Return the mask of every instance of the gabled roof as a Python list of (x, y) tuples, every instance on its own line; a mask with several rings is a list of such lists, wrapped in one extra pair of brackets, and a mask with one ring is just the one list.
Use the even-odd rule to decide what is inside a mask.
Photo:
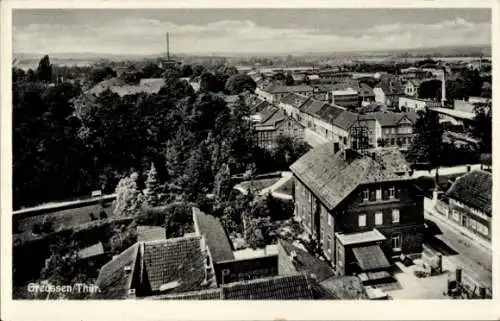
[(375, 95), (372, 87), (365, 83), (361, 83), (359, 93), (361, 97), (370, 97)]
[(403, 119), (407, 119), (414, 124), (417, 118), (417, 114), (415, 112), (401, 113), (393, 112), (387, 111), (389, 112), (377, 112), (367, 113), (366, 115), (373, 118), (377, 120), (382, 127), (393, 127), (398, 125)]
[(262, 122), (258, 125), (263, 126), (275, 126), (277, 122), (279, 122), (285, 119), (287, 116), (282, 109), (277, 109), (272, 115), (263, 122)]
[(213, 261), (216, 262), (230, 260), (234, 259), (233, 250), (229, 238), (219, 219), (211, 215), (206, 214), (195, 207), (193, 207), (193, 217), (196, 231), (204, 238), (210, 252)]
[(332, 105), (330, 104), (324, 104), (320, 110), (316, 112), (316, 115), (321, 119), (329, 123), (331, 122), (342, 114), (345, 109), (341, 107)]
[(449, 197), (455, 199), (469, 206), (482, 211), (491, 217), (492, 211), (492, 175), (486, 171), (476, 170), (468, 173), (456, 179), (452, 186), (445, 194)]
[(299, 108), (309, 99), (309, 97), (299, 94), (295, 93), (291, 93), (281, 98), (280, 102), (284, 104), (290, 105), (298, 109)]
[(205, 256), (202, 251), (201, 246), (201, 236), (173, 238), (159, 241), (144, 243), (144, 269), (150, 284), (152, 291), (159, 291), (164, 285), (176, 283), (176, 287), (170, 290), (171, 293), (176, 293), (203, 289), (203, 283), (205, 279)]
[(316, 100), (312, 100), (311, 103), (306, 106), (301, 110), (304, 112), (311, 115), (315, 114), (323, 108), (327, 103), (322, 101)]
[[(127, 297), (129, 289), (131, 288), (133, 273), (136, 263), (138, 254), (139, 244), (136, 243), (121, 253), (103, 266), (101, 268), (96, 283), (99, 287), (100, 291), (97, 296), (104, 299), (123, 299)], [(125, 271), (126, 267), (131, 268), (130, 272)]]
[(231, 300), (302, 300), (313, 299), (312, 282), (306, 275), (300, 274), (299, 275), (285, 276), (279, 276), (240, 282), (230, 284), (222, 288), (223, 295), (224, 299)]
[(360, 185), (380, 182), (406, 180), (408, 177), (399, 176), (388, 169), (385, 166), (381, 161), (377, 161), (371, 157), (358, 154), (351, 150), (353, 160), (346, 161), (343, 156), (343, 152), (334, 153), (333, 143), (328, 142), (309, 151), (290, 166), (291, 172), (301, 181), (321, 200), (328, 210), (332, 210)]
[(358, 119), (358, 114), (344, 110), (334, 119), (333, 118), (332, 123), (333, 125), (342, 129), (347, 130), (353, 126), (356, 122)]
[(309, 300), (314, 298), (313, 289), (313, 280), (301, 274), (286, 276), (278, 276), (247, 281), (236, 282), (214, 289), (176, 294), (161, 295), (150, 297), (150, 299), (163, 300)]

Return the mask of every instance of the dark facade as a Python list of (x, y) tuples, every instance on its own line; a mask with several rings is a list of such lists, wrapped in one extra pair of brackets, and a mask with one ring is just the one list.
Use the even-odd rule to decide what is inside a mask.
[(411, 181), (384, 182), (359, 186), (343, 200), (339, 206), (332, 211), (328, 211), (325, 205), (295, 176), (295, 192), (296, 214), (298, 218), (302, 222), (305, 229), (313, 238), (319, 239), (320, 249), (331, 262), (336, 266), (338, 254), (343, 257), (344, 253), (338, 253), (340, 245), (336, 239), (335, 233), (356, 233), (368, 231), (376, 228), (387, 238), (379, 245), (389, 257), (403, 253), (418, 253), (422, 251), (424, 218), (423, 213), (423, 196)]

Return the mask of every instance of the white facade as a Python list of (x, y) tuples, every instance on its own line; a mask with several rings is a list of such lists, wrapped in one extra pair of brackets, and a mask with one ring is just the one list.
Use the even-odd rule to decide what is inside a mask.
[(414, 111), (425, 110), (426, 107), (428, 102), (427, 101), (415, 98), (407, 97), (399, 97), (399, 102), (398, 106), (400, 110), (404, 107), (407, 111), (412, 110)]

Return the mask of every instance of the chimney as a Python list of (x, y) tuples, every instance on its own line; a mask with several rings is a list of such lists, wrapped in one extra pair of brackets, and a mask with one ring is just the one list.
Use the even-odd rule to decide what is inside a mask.
[(462, 283), (462, 269), (460, 268), (456, 268), (455, 274), (456, 276), (456, 280), (457, 284)]
[(337, 154), (339, 152), (340, 148), (340, 143), (338, 142), (334, 142), (333, 147), (334, 145), (334, 154)]
[(167, 31), (166, 36), (166, 52), (167, 60), (170, 60), (169, 49), (169, 34)]

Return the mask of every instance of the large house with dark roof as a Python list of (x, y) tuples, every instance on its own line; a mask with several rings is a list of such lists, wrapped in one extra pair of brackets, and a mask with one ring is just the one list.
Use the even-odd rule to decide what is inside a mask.
[(480, 170), (476, 170), (468, 173), (456, 179), (451, 187), (446, 193), (449, 203), (448, 219), (461, 226), (471, 232), (487, 240), (491, 240), (492, 194), (492, 174), (488, 172)]
[(424, 221), (423, 210), (423, 194), (413, 183), (413, 179), (408, 174), (408, 166), (403, 166), (404, 158), (394, 156), (398, 151), (373, 150), (368, 152), (363, 152), (341, 147), (338, 143), (328, 143), (314, 148), (290, 166), (295, 180), (294, 200), (295, 204), (295, 215), (311, 238), (317, 240), (318, 247), (330, 261), (339, 275), (348, 275), (354, 273), (377, 273), (386, 268), (391, 257), (404, 253), (409, 254), (422, 252), (422, 248)]

